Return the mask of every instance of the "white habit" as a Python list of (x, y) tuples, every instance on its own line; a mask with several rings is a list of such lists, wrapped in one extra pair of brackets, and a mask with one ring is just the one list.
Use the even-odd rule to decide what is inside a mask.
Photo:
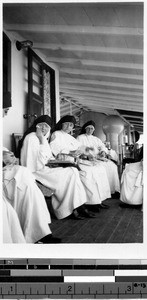
[(48, 160), (53, 158), (51, 150), (48, 142), (45, 138), (44, 144), (40, 144), (39, 140), (34, 131), (26, 136), (24, 140), (23, 145), (21, 152), (21, 164), (29, 168), (34, 175), (36, 179), (46, 186), (50, 188), (55, 190), (55, 194), (52, 197), (52, 204), (55, 214), (58, 219), (64, 218), (72, 214), (73, 210), (82, 205), (86, 202), (86, 194), (84, 188), (80, 179), (79, 174), (77, 169), (73, 167), (61, 168), (63, 167), (50, 168), (44, 164), (47, 164)]
[(9, 203), (3, 194), (3, 243), (26, 243), (22, 230), (20, 224), (16, 211), (13, 208)]
[(50, 215), (46, 204), (45, 199), (42, 193), (36, 184), (35, 179), (31, 172), (26, 168), (22, 166), (16, 165), (8, 165), (3, 168), (3, 187), (6, 198), (15, 210), (17, 214), (25, 239), (27, 243), (34, 243), (42, 238), (47, 235), (51, 233), (50, 229), (48, 224), (51, 223)]
[(139, 162), (127, 164), (126, 165), (122, 175), (121, 182), (121, 189), (120, 200), (125, 203), (132, 205), (138, 205), (142, 204), (143, 200), (143, 161), (141, 161)]
[[(92, 162), (91, 164), (90, 161), (88, 166), (81, 163), (80, 162), (80, 167), (81, 171), (79, 172), (82, 183), (83, 182), (87, 196), (87, 204), (99, 204), (104, 200), (111, 197), (109, 184), (106, 172), (104, 167), (100, 165), (99, 168), (95, 167)], [(62, 130), (59, 130), (54, 132), (51, 138), (50, 146), (51, 146), (52, 151), (55, 156), (60, 153), (64, 153), (69, 154), (70, 151), (72, 151), (76, 150), (81, 147), (81, 145), (74, 137), (67, 133)]]
[[(120, 191), (120, 184), (119, 179), (117, 165), (110, 160), (106, 160), (108, 161), (98, 161), (98, 168), (101, 164), (105, 169), (106, 170), (109, 182), (111, 191), (111, 194), (115, 193)], [(92, 147), (95, 149), (90, 152), (95, 156), (101, 151), (108, 153), (108, 149), (107, 149), (102, 141), (98, 138), (96, 136), (84, 134), (82, 134), (78, 136), (77, 139), (81, 144), (87, 147)]]

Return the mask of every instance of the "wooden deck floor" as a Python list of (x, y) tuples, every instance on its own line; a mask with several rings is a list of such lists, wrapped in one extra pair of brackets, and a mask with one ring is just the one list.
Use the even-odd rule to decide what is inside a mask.
[(118, 199), (107, 199), (104, 203), (110, 205), (110, 209), (101, 209), (100, 213), (96, 213), (96, 218), (87, 218), (83, 220), (78, 220), (68, 219), (58, 220), (52, 217), (52, 223), (50, 226), (54, 236), (60, 237), (62, 239), (62, 243), (143, 243), (143, 212), (141, 212), (141, 209), (129, 207), (130, 208), (123, 208), (118, 205), (121, 203)]

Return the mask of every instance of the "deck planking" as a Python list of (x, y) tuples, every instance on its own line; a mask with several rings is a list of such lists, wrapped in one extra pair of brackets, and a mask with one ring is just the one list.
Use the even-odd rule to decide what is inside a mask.
[(124, 243), (143, 243), (143, 213), (140, 208), (133, 208), (131, 207), (127, 208), (123, 208), (119, 206), (121, 200), (115, 199), (108, 199), (104, 202), (111, 207), (108, 209), (101, 209), (100, 213), (95, 213), (96, 218), (86, 218), (83, 220), (76, 220), (68, 218), (62, 220), (58, 220), (52, 215), (52, 222), (50, 225), (53, 235), (61, 238), (63, 243), (73, 243), (71, 244), (80, 243), (112, 243), (117, 243), (115, 244)]

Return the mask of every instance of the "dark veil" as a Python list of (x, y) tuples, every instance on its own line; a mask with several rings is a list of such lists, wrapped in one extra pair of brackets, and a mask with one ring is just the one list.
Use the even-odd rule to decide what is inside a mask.
[(20, 154), (22, 146), (23, 146), (23, 142), (25, 138), (28, 134), (32, 132), (36, 132), (36, 125), (43, 122), (47, 123), (51, 128), (51, 118), (47, 115), (42, 115), (40, 116), (34, 120), (33, 124), (26, 130), (22, 138), (19, 142), (18, 149), (18, 156), (20, 159)]
[(87, 122), (82, 126), (81, 130), (80, 135), (83, 134), (87, 133), (86, 132), (86, 127), (90, 125), (92, 125), (95, 129), (95, 122), (91, 120)]
[(62, 129), (62, 124), (66, 122), (70, 122), (74, 124), (75, 127), (76, 121), (76, 120), (74, 116), (72, 115), (66, 115), (62, 117), (56, 124), (51, 131), (52, 134), (54, 132)]

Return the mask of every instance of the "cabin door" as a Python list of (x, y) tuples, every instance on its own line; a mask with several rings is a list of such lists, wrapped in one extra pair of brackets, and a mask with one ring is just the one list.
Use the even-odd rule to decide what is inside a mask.
[(33, 51), (29, 47), (28, 52), (28, 88), (27, 115), (25, 115), (25, 116), (28, 121), (28, 127), (34, 122), (35, 118), (39, 117), (40, 115), (47, 114), (52, 118), (52, 125), (54, 125), (56, 121), (56, 110), (55, 87), (55, 71), (43, 62), (39, 56)]

